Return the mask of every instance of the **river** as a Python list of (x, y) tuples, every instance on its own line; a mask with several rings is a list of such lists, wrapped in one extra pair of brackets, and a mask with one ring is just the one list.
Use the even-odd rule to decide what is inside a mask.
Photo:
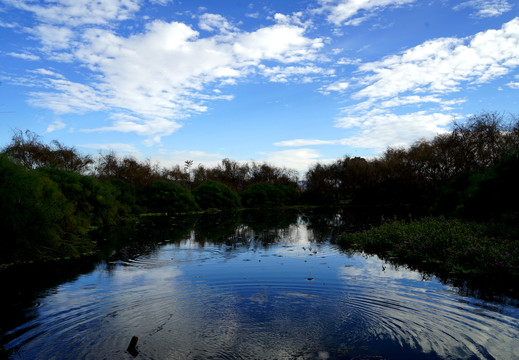
[[(483, 299), (430, 276), (402, 267), (396, 267), (376, 257), (344, 250), (334, 242), (340, 233), (359, 226), (360, 214), (303, 212), (273, 213), (266, 210), (248, 215), (205, 216), (187, 220), (183, 218), (151, 220), (124, 234), (129, 245), (106, 250), (96, 261), (43, 270), (37, 274), (4, 279), (2, 342), (13, 359), (375, 359), (519, 359), (519, 301), (503, 296)], [(137, 353), (129, 354), (127, 348), (132, 336), (138, 336)]]

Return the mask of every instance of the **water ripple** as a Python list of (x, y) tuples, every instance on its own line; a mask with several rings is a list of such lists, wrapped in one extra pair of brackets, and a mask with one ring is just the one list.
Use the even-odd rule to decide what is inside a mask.
[(164, 244), (157, 252), (119, 261), (65, 284), (38, 300), (40, 304), (32, 309), (37, 315), (21, 326), (7, 333), (7, 348), (18, 349), (15, 358), (42, 359), (92, 358), (129, 359), (125, 350), (131, 337), (136, 334), (139, 338), (139, 357), (143, 359), (226, 359), (343, 358), (347, 359), (375, 357), (390, 358), (438, 359), (513, 359), (519, 344), (517, 307), (506, 305), (500, 307), (458, 295), (434, 279), (424, 280), (420, 274), (409, 270), (392, 268), (377, 258), (345, 254), (332, 244), (314, 244), (305, 237), (302, 242), (289, 241), (265, 248), (256, 248), (250, 243), (230, 249), (225, 245), (191, 246), (188, 242), (177, 244)]

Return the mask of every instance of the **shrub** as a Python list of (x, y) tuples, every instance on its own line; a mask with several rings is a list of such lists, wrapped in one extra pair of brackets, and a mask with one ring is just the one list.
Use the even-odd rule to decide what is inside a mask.
[(341, 238), (342, 243), (352, 248), (358, 248), (370, 253), (375, 253), (383, 256), (388, 255), (393, 258), (406, 263), (428, 268), (438, 272), (454, 275), (466, 274), (500, 276), (519, 276), (519, 251), (516, 241), (506, 237), (500, 238), (492, 237), (484, 225), (456, 220), (450, 220), (442, 218), (430, 217), (408, 223), (397, 221), (388, 222), (378, 227), (362, 232), (344, 234)]
[(209, 180), (203, 183), (192, 191), (192, 192), (198, 205), (203, 209), (213, 208), (222, 209), (234, 209), (240, 207), (240, 201), (237, 193), (233, 191), (227, 186), (220, 182)]
[(41, 173), (28, 170), (19, 165), (15, 164), (4, 156), (0, 154), (0, 180), (2, 184), (0, 191), (0, 225), (2, 229), (2, 240), (0, 244), (0, 261), (9, 262), (21, 259), (34, 259), (41, 260), (64, 256), (78, 256), (84, 252), (92, 251), (92, 244), (85, 238), (86, 226), (74, 216), (74, 207), (66, 198), (60, 190), (57, 184)]
[(116, 224), (120, 217), (128, 212), (128, 208), (120, 204), (117, 198), (119, 190), (106, 181), (101, 181), (93, 177), (82, 175), (76, 172), (52, 167), (44, 167), (37, 170), (47, 176), (56, 183), (69, 202), (74, 206), (74, 214), (78, 221), (82, 221), (85, 226), (93, 226), (112, 225)]
[(147, 187), (146, 192), (146, 206), (149, 212), (158, 212), (172, 214), (186, 212), (191, 212), (200, 210), (200, 208), (195, 201), (194, 196), (186, 189), (176, 183), (160, 180)]
[(273, 185), (266, 183), (257, 183), (250, 186), (241, 194), (243, 207), (244, 206), (248, 208), (269, 207), (273, 207), (282, 206), (284, 203), (284, 195), (282, 191), (277, 187)]

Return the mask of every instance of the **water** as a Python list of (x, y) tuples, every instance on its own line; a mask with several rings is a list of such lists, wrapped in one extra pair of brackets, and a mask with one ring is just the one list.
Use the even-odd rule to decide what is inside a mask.
[[(77, 270), (74, 275), (61, 274), (57, 284), (42, 285), (27, 296), (20, 295), (27, 289), (17, 289), (19, 296), (10, 305), (21, 310), (10, 317), (4, 336), (5, 348), (13, 350), (12, 359), (134, 359), (126, 350), (132, 336), (139, 336), (137, 359), (519, 359), (519, 302), (504, 297), (497, 301), (487, 301), (461, 294), (456, 288), (443, 284), (436, 279), (404, 268), (395, 268), (376, 257), (345, 252), (332, 241), (349, 224), (344, 215), (324, 217), (293, 215), (286, 217), (276, 215), (274, 229), (266, 221), (255, 223), (243, 218), (237, 224), (233, 218), (199, 218), (195, 227), (179, 225), (179, 220), (149, 226), (134, 234), (133, 245), (112, 253), (105, 261)], [(183, 231), (165, 230), (166, 225), (173, 229), (182, 227)]]

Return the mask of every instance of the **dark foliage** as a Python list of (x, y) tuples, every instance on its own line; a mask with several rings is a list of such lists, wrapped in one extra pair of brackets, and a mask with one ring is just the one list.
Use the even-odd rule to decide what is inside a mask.
[(235, 209), (240, 207), (240, 200), (238, 194), (230, 189), (229, 187), (222, 183), (211, 180), (207, 180), (192, 191), (196, 201), (201, 208), (204, 209), (214, 208), (222, 210), (229, 209)]
[(62, 256), (78, 256), (82, 253), (92, 250), (92, 245), (89, 241), (85, 240), (86, 224), (74, 216), (74, 207), (66, 198), (60, 190), (57, 184), (42, 174), (30, 171), (20, 165), (14, 163), (5, 156), (0, 155), (0, 178), (2, 186), (0, 193), (0, 224), (3, 233), (0, 245), (0, 260), (4, 263), (19, 259), (27, 259), (42, 260)]
[(146, 188), (146, 201), (145, 205), (149, 212), (153, 212), (166, 213), (170, 214), (191, 212), (200, 210), (200, 208), (195, 201), (194, 196), (185, 188), (175, 183), (163, 180), (159, 180)]
[(68, 147), (55, 140), (52, 141), (50, 145), (43, 143), (40, 136), (28, 130), (24, 132), (18, 130), (15, 131), (10, 144), (3, 148), (1, 151), (14, 161), (29, 169), (34, 169), (43, 166), (50, 166), (80, 172), (85, 172), (94, 162), (90, 156), (82, 156), (74, 147)]
[(285, 193), (281, 190), (279, 186), (272, 185), (268, 183), (257, 183), (252, 185), (248, 188), (241, 194), (242, 200), (242, 205), (247, 208), (259, 208), (263, 207), (266, 208), (277, 207), (282, 206), (288, 204), (289, 200), (285, 197)]

